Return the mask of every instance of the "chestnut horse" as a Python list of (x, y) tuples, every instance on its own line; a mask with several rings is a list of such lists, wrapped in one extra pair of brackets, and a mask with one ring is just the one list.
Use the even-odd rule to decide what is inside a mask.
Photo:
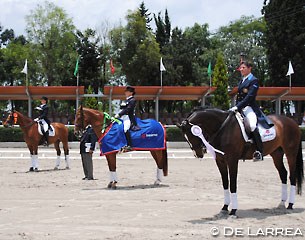
[[(228, 213), (228, 206), (232, 203), (230, 215), (236, 218), (237, 202), (237, 176), (239, 159), (252, 159), (255, 148), (254, 144), (246, 143), (243, 137), (237, 120), (234, 113), (215, 109), (202, 109), (194, 110), (179, 126), (194, 153), (195, 157), (203, 158), (205, 149), (204, 142), (208, 149), (212, 149), (211, 153), (215, 156), (217, 165), (221, 175), (224, 192), (224, 204), (221, 213)], [(304, 176), (303, 167), (303, 161), (301, 145), (301, 132), (298, 125), (291, 119), (284, 116), (270, 115), (269, 117), (274, 124), (276, 135), (275, 139), (270, 141), (264, 142), (264, 155), (270, 154), (273, 159), (274, 164), (279, 174), (282, 184), (282, 193), (280, 207), (284, 207), (288, 197), (287, 188), (287, 171), (283, 162), (283, 156), (286, 155), (289, 168), (290, 182), (290, 191), (288, 209), (292, 209), (295, 202), (296, 187), (298, 194), (301, 194)], [(258, 172), (260, 167), (258, 166)]]
[[(38, 129), (38, 123), (34, 121), (30, 118), (25, 116), (19, 112), (14, 110), (9, 115), (3, 125), (6, 127), (11, 127), (17, 124), (19, 125), (23, 133), (23, 137), (26, 143), (31, 155), (31, 167), (29, 171), (38, 171), (38, 145), (40, 145), (43, 136), (39, 134)], [(60, 123), (51, 123), (55, 131), (55, 136), (49, 136), (48, 140), (49, 144), (53, 144), (57, 152), (57, 157), (56, 164), (54, 170), (59, 170), (61, 151), (59, 145), (62, 141), (65, 157), (66, 165), (66, 169), (70, 169), (69, 162), (69, 158), (68, 135), (68, 128), (64, 124)]]
[[(81, 106), (77, 111), (75, 119), (75, 126), (74, 131), (75, 135), (81, 136), (86, 126), (91, 125), (99, 139), (102, 135), (102, 131), (105, 127), (105, 123), (110, 126), (111, 120), (106, 120), (109, 122), (104, 121), (105, 115), (104, 113), (97, 110), (92, 109), (88, 108), (84, 108)], [(157, 165), (157, 172), (156, 176), (155, 185), (160, 185), (163, 176), (167, 176), (168, 172), (167, 149), (163, 150), (152, 150), (150, 151)], [(116, 189), (117, 182), (118, 182), (117, 178), (116, 169), (116, 153), (112, 153), (105, 155), (108, 163), (108, 167), (110, 172), (110, 181), (106, 188)]]

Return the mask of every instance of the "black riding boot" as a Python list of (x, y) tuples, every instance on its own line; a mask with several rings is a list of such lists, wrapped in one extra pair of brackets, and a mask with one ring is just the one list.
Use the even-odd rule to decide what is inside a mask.
[(49, 133), (48, 131), (43, 131), (43, 135), (45, 139), (44, 145), (47, 146), (49, 145), (48, 141)]
[(125, 134), (127, 142), (127, 146), (124, 148), (128, 151), (131, 151), (132, 149), (132, 145), (131, 136), (129, 130), (128, 131), (127, 130)]
[(259, 161), (263, 160), (263, 145), (260, 134), (259, 133), (258, 128), (256, 128), (252, 133), (254, 142), (256, 146), (257, 151), (254, 152), (253, 156), (253, 160), (255, 161)]

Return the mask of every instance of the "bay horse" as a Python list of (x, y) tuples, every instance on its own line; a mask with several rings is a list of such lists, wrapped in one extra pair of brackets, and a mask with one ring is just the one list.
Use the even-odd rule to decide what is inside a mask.
[[(209, 146), (213, 148), (216, 163), (221, 175), (224, 192), (224, 204), (220, 213), (225, 214), (229, 213), (234, 219), (238, 207), (237, 198), (237, 181), (238, 163), (240, 159), (252, 159), (253, 153), (256, 150), (254, 144), (246, 143), (243, 137), (237, 120), (234, 112), (223, 111), (218, 109), (208, 108), (200, 108), (192, 112), (182, 123), (177, 125), (182, 131), (196, 158), (203, 158), (206, 148), (203, 143), (205, 140)], [(279, 174), (282, 184), (282, 190), (280, 207), (284, 207), (288, 197), (287, 188), (287, 171), (283, 162), (283, 156), (286, 155), (289, 168), (290, 188), (289, 203), (287, 209), (292, 209), (295, 202), (296, 187), (299, 195), (302, 191), (302, 183), (304, 178), (303, 161), (301, 141), (301, 131), (295, 121), (285, 116), (270, 115), (268, 116), (274, 124), (276, 135), (275, 139), (267, 142), (263, 142), (264, 155), (270, 154), (273, 159), (274, 164)], [(228, 211), (229, 204), (232, 203), (230, 214)]]
[[(105, 113), (93, 109), (87, 108), (80, 106), (76, 113), (75, 122), (74, 134), (80, 137), (82, 134), (86, 126), (91, 125), (94, 131), (99, 139), (102, 135), (102, 131), (105, 127), (105, 123), (108, 127), (111, 123), (110, 119), (106, 121)], [(157, 166), (156, 177), (154, 184), (157, 185), (161, 184), (162, 177), (168, 175), (168, 168), (167, 149), (162, 150), (152, 150), (150, 151), (155, 161)], [(118, 180), (116, 170), (116, 152), (113, 153), (105, 154), (108, 165), (110, 176), (110, 181), (106, 188), (116, 189)]]
[[(10, 112), (6, 120), (3, 124), (6, 127), (11, 127), (15, 125), (19, 125), (23, 133), (24, 142), (25, 141), (30, 152), (31, 158), (31, 166), (29, 171), (38, 171), (38, 147), (40, 144), (43, 137), (39, 134), (38, 129), (38, 123), (30, 118), (25, 116), (19, 112), (14, 110)], [(56, 164), (53, 170), (58, 170), (60, 165), (60, 158), (61, 152), (59, 144), (62, 142), (65, 156), (66, 165), (66, 169), (70, 168), (69, 158), (68, 135), (68, 128), (64, 124), (55, 122), (51, 124), (53, 127), (55, 132), (55, 136), (49, 136), (48, 140), (49, 144), (54, 144), (57, 153), (57, 157)]]

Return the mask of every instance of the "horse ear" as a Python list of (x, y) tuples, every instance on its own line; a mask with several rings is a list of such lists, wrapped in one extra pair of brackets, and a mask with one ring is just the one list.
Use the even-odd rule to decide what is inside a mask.
[(180, 123), (176, 123), (176, 126), (181, 129), (181, 127), (182, 127)]

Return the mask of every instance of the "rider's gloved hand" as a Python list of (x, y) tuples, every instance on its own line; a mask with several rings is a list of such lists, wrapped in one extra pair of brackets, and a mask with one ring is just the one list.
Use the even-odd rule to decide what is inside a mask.
[(39, 121), (39, 118), (35, 118), (34, 121), (37, 122)]
[(117, 118), (120, 118), (119, 114), (117, 114), (113, 117)]
[(228, 110), (234, 112), (238, 111), (238, 109), (235, 105), (234, 107), (233, 107)]

